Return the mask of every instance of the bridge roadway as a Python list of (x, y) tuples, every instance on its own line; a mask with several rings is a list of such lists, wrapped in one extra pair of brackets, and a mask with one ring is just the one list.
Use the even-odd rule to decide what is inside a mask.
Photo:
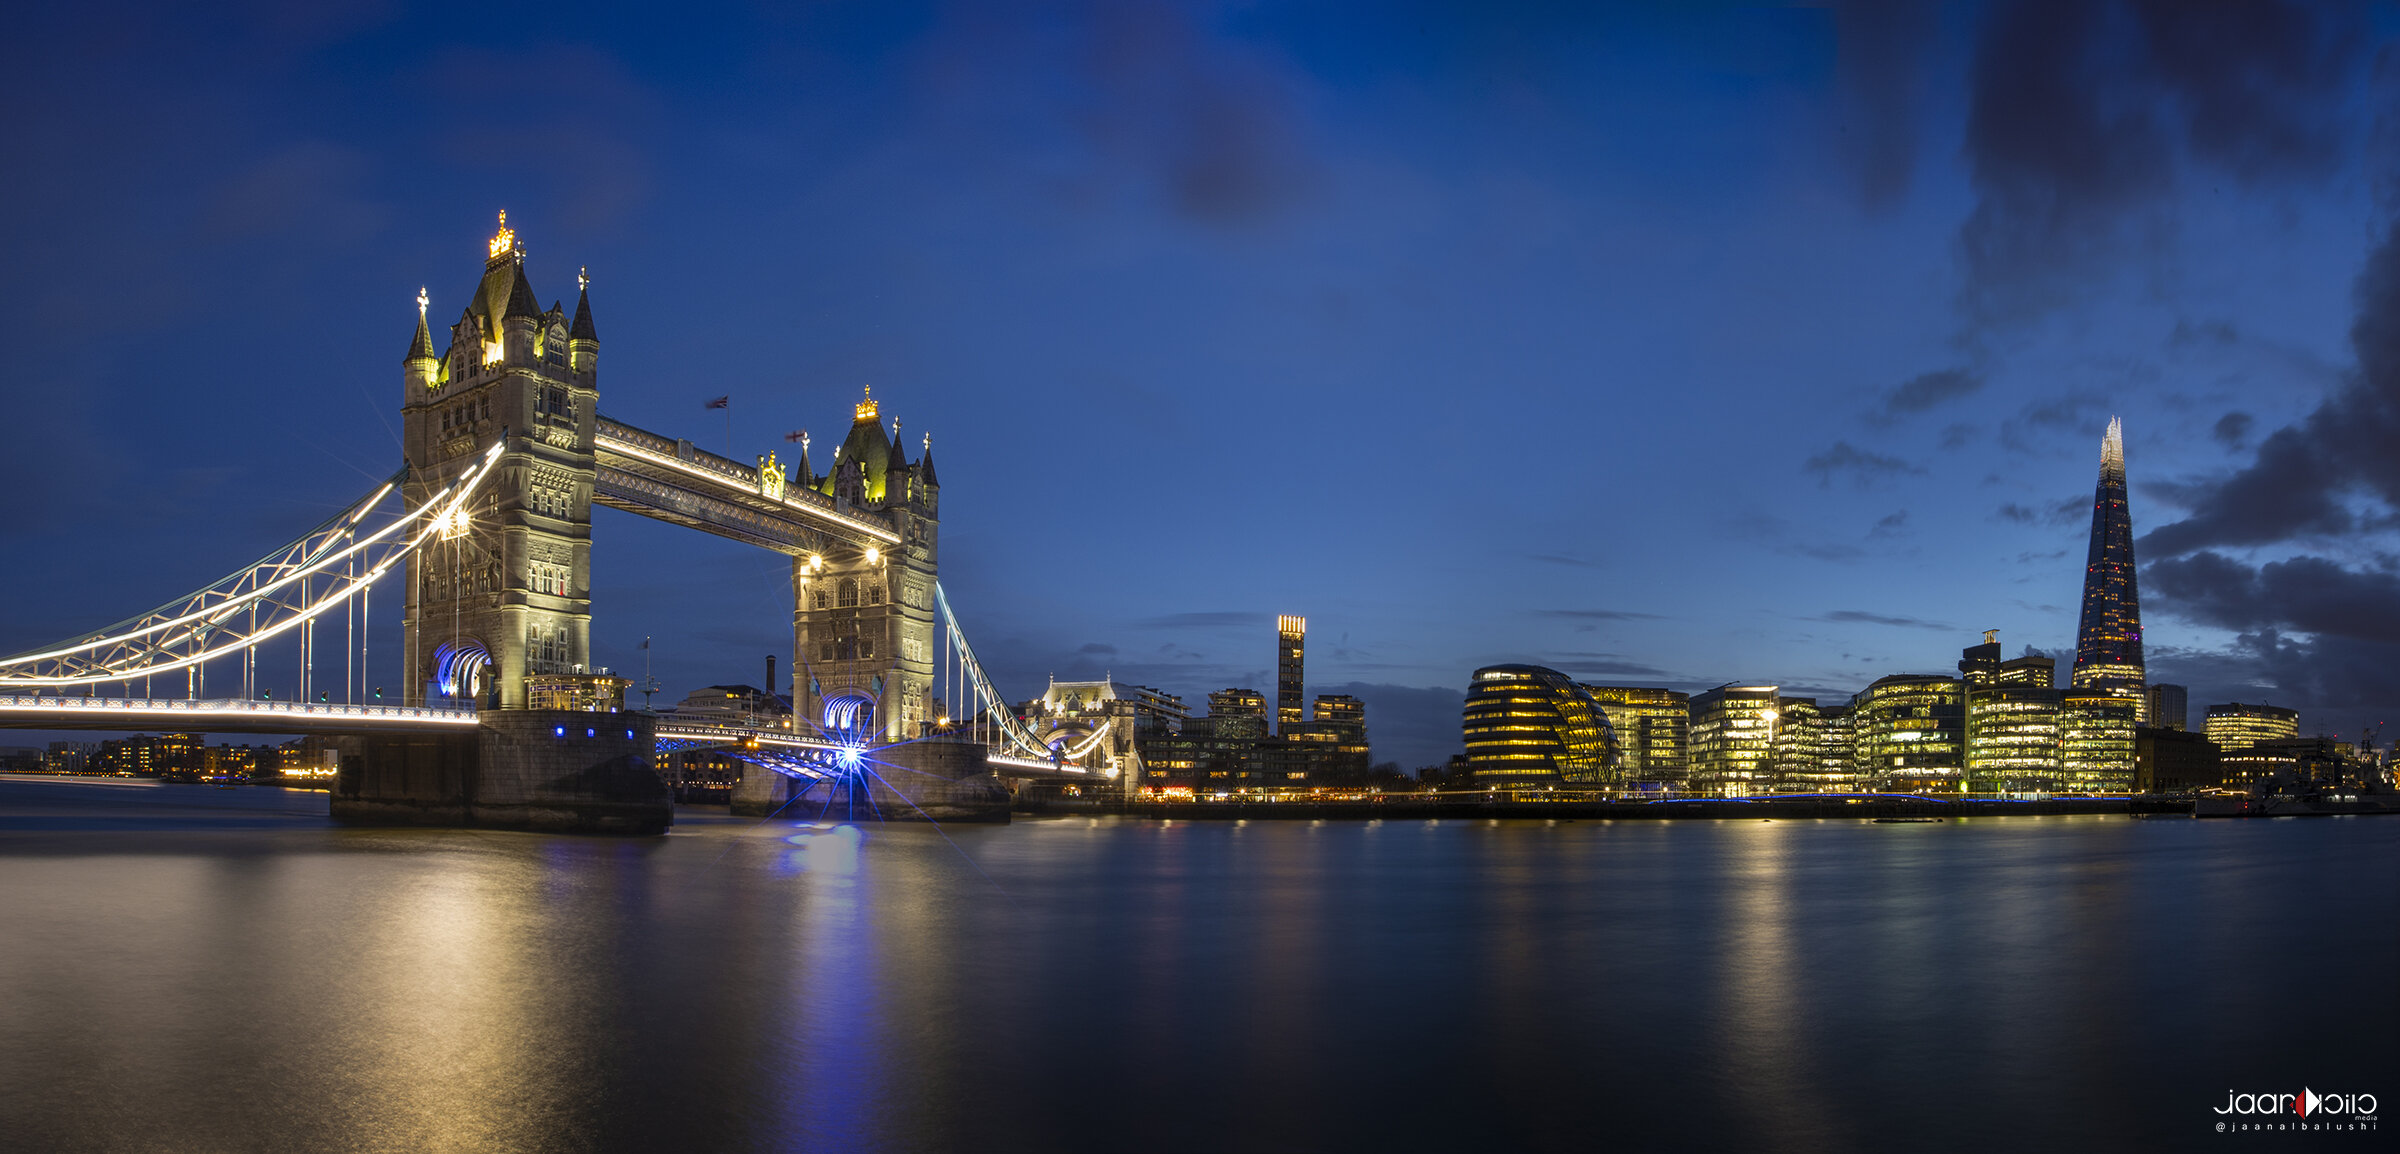
[(72, 730), (311, 735), (472, 731), (479, 719), (475, 709), (240, 700), (145, 699), (46, 695), (0, 695), (0, 729)]
[[(199, 733), (323, 735), (471, 732), (480, 719), (476, 709), (216, 699), (147, 699), (42, 695), (0, 695), (0, 729)], [(658, 744), (693, 749), (731, 746), (792, 751), (793, 757), (767, 766), (790, 777), (826, 777), (844, 747), (839, 743), (778, 730), (679, 721), (662, 714), (654, 728)], [(1051, 781), (1090, 781), (1100, 776), (1085, 768), (993, 754), (985, 758), (992, 771), (1004, 777)], [(807, 763), (817, 762), (825, 772), (815, 772)]]
[[(841, 743), (793, 734), (785, 730), (709, 724), (677, 720), (662, 715), (655, 728), (655, 738), (663, 750), (671, 743), (686, 750), (735, 746), (764, 750), (788, 750), (794, 755), (789, 763), (779, 761), (764, 766), (791, 777), (815, 779), (830, 775), (831, 769), (820, 772), (803, 761), (833, 763), (845, 749)], [(1105, 776), (1087, 768), (987, 753), (985, 761), (994, 773), (1007, 778), (1066, 782), (1091, 781)], [(871, 757), (878, 747), (867, 747), (864, 751)]]

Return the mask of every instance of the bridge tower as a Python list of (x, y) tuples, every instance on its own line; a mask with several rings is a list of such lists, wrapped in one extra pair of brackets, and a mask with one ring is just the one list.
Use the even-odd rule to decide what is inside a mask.
[(880, 511), (902, 538), (895, 546), (798, 555), (794, 561), (794, 705), (804, 722), (854, 729), (861, 739), (887, 742), (920, 734), (940, 717), (932, 692), (937, 660), (934, 590), (938, 567), (939, 488), (928, 437), (919, 461), (909, 463), (896, 419), (887, 435), (871, 390), (854, 409), (854, 422), (824, 476), (813, 475), (804, 443), (797, 482), (832, 497), (838, 510)]
[(479, 283), (437, 354), (420, 292), (417, 330), (405, 360), (404, 449), (411, 468), (404, 497), (412, 506), (441, 489), (500, 439), (507, 443), (493, 479), (464, 522), (445, 526), (439, 545), (411, 556), (407, 578), (404, 650), (413, 675), (403, 694), (407, 704), (458, 698), (511, 710), (529, 707), (528, 675), (584, 675), (589, 661), (590, 507), (597, 473), (595, 451), (597, 338), (588, 303), (588, 284), (579, 284), (579, 303), (571, 322), (559, 305), (540, 309), (524, 269), (524, 252), (502, 212)]

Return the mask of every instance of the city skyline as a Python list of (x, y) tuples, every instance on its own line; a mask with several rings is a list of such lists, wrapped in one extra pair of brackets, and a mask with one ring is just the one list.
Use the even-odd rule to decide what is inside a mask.
[[(1846, 695), (1886, 672), (1942, 672), (1982, 629), (2061, 657), (2072, 649), (2089, 443), (2108, 412), (2126, 417), (2151, 673), (2207, 702), (2269, 700), (2350, 736), (2394, 698), (2379, 449), (2392, 373), (2377, 320), (2389, 303), (2367, 46), (2390, 39), (2389, 13), (2278, 12), (2281, 37), (2194, 22), (2184, 39), (2007, 4), (1879, 25), (1839, 11), (1609, 12), (1534, 25), (1458, 11), (1413, 30), (1332, 16), (1141, 5), (1052, 12), (1040, 32), (985, 27), (960, 9), (831, 9), (794, 23), (708, 12), (665, 23), (599, 10), (575, 45), (521, 45), (490, 22), (341, 14), (303, 25), (242, 11), (216, 29), (171, 12), (43, 11), (10, 59), (49, 116), (28, 127), (26, 181), (9, 190), (11, 400), (28, 429), (1, 473), (27, 511), (0, 531), (14, 554), (41, 558), (0, 627), (12, 651), (120, 617), (285, 539), (393, 468), (391, 369), (423, 284), (448, 317), (460, 265), (507, 207), (546, 307), (585, 268), (610, 351), (609, 412), (746, 460), (805, 428), (831, 443), (864, 385), (940, 443), (949, 587), (1012, 693), (1104, 673), (1185, 696), (1272, 681), (1264, 631), (1281, 612), (1313, 617), (1312, 689), (1366, 700), (1380, 759), (1437, 763), (1471, 669), (1522, 660), (1597, 682)], [(593, 658), (634, 670), (642, 637), (673, 688), (720, 682), (790, 646), (775, 559), (610, 518), (594, 587)], [(478, 126), (493, 99), (548, 117), (542, 145), (516, 148)], [(2205, 48), (2245, 64), (2201, 74), (2184, 67)], [(2249, 117), (2216, 116), (2239, 81)], [(306, 321), (275, 302), (301, 285)]]

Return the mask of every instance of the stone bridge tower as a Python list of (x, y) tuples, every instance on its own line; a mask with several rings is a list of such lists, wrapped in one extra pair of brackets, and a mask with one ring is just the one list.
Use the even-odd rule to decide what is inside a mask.
[(420, 320), (405, 360), (404, 447), (410, 470), (403, 498), (413, 508), (447, 485), (497, 442), (506, 442), (494, 475), (462, 523), (443, 527), (439, 543), (409, 558), (403, 645), (413, 675), (403, 695), (409, 704), (452, 699), (511, 709), (528, 708), (528, 676), (585, 674), (589, 657), (590, 510), (595, 478), (596, 336), (585, 291), (571, 321), (558, 304), (542, 310), (526, 277), (523, 251), (502, 213), (480, 282), (437, 353), (420, 292)]
[(896, 419), (887, 435), (871, 392), (854, 410), (854, 422), (824, 476), (813, 475), (805, 442), (796, 481), (833, 498), (838, 509), (882, 513), (901, 538), (894, 547), (800, 555), (794, 560), (794, 705), (801, 731), (815, 725), (852, 729), (864, 740), (891, 741), (923, 733), (943, 708), (933, 697), (937, 636), (934, 590), (937, 572), (939, 491), (928, 438), (920, 461), (909, 463)]

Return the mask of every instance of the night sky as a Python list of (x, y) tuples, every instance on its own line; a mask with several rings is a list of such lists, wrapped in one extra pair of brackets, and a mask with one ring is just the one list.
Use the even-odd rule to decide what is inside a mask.
[[(0, 186), (7, 433), (0, 645), (12, 652), (122, 618), (243, 564), (361, 495), (397, 467), (401, 368), (422, 284), (438, 327), (464, 307), (498, 209), (508, 210), (544, 306), (591, 272), (603, 413), (748, 460), (802, 428), (829, 447), (868, 384), (913, 449), (930, 432), (943, 484), (943, 584), (1004, 690), (1106, 673), (1182, 694), (1272, 685), (1274, 613), (1310, 618), (1310, 690), (1366, 697), (1377, 759), (1422, 766), (1457, 749), (1459, 693), (1476, 665), (1531, 660), (1592, 680), (1702, 689), (1736, 679), (1839, 700), (1889, 672), (1947, 672), (1982, 631), (2071, 660), (2091, 492), (2107, 418), (2124, 416), (2152, 678), (2190, 684), (2192, 704), (2262, 700), (2302, 710), (2303, 731), (2355, 736), (2400, 700), (2400, 117), (2393, 11), (2328, 6), (2086, 2), (1800, 7), (1434, 3), (912, 5), (879, 1), (739, 8), (298, 3), (28, 6), (0, 47), (10, 157)], [(668, 701), (705, 683), (752, 681), (789, 645), (788, 563), (777, 556), (606, 510), (595, 511), (594, 658), (639, 675), (645, 635)]]

